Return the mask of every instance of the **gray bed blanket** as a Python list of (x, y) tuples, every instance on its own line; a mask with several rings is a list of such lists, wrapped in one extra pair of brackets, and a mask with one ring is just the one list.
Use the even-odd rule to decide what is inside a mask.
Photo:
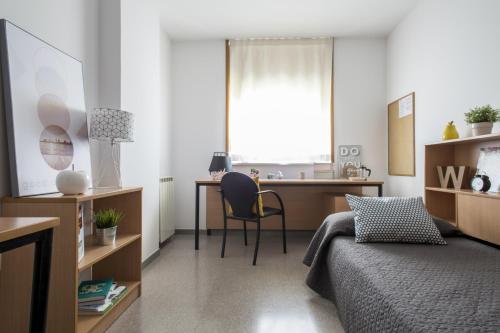
[(457, 235), (457, 231), (441, 221), (434, 221), (449, 244), (444, 246), (384, 243), (355, 243), (353, 213), (336, 213), (328, 217), (319, 229), (311, 242), (303, 262), (311, 268), (306, 280), (307, 285), (324, 297), (335, 302), (342, 323), (346, 332), (500, 332), (500, 250), (462, 237), (449, 238)]

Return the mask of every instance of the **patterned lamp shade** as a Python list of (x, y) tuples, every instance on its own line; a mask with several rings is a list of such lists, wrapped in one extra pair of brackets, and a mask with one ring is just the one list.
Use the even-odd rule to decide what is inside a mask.
[(110, 140), (114, 142), (133, 142), (133, 130), (134, 116), (132, 113), (125, 111), (106, 108), (97, 108), (90, 112), (90, 138), (97, 140)]

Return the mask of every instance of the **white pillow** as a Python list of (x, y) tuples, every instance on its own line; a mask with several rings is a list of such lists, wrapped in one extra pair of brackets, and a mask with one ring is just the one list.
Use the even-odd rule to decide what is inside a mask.
[(351, 208), (355, 214), (355, 242), (385, 242), (418, 243), (443, 245), (447, 244), (441, 235), (431, 216), (427, 211), (421, 197), (359, 197), (347, 194), (346, 198)]

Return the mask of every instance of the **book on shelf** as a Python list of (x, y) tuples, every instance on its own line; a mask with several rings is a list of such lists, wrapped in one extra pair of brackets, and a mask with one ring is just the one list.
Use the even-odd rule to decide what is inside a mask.
[(96, 303), (100, 302), (103, 304), (114, 282), (110, 279), (106, 279), (102, 280), (90, 280), (81, 282), (78, 288), (78, 303), (87, 302), (96, 302)]
[(79, 305), (80, 307), (84, 306), (88, 306), (103, 305), (106, 301), (106, 300), (109, 296), (111, 292), (117, 288), (117, 283), (115, 282), (113, 282), (109, 291), (105, 298), (100, 299), (96, 300), (84, 301), (79, 301)]
[(89, 302), (79, 303), (79, 315), (102, 315), (109, 311), (118, 300), (124, 295), (126, 290), (126, 286), (118, 286), (114, 282), (105, 299), (104, 303), (100, 304), (89, 304)]
[(83, 205), (81, 202), (78, 207), (78, 224), (79, 228), (78, 245), (78, 260), (79, 262), (83, 259), (84, 255), (84, 247), (85, 249), (84, 242), (84, 238), (85, 234), (84, 227), (84, 210)]

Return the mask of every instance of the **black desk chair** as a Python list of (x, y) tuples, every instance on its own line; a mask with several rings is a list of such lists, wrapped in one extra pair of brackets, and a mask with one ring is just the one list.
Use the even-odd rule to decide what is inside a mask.
[[(221, 258), (224, 258), (227, 230), (227, 219), (231, 219), (243, 221), (245, 246), (248, 244), (247, 242), (246, 221), (257, 223), (256, 243), (254, 253), (253, 264), (255, 266), (259, 247), (261, 219), (275, 215), (281, 215), (282, 219), (283, 252), (286, 253), (286, 239), (285, 212), (282, 200), (276, 192), (271, 190), (259, 191), (257, 184), (248, 176), (244, 174), (235, 172), (230, 172), (223, 176), (220, 187), (224, 219), (224, 225), (223, 240), (221, 254)], [(273, 194), (278, 200), (280, 204), (280, 208), (263, 207), (263, 215), (259, 215), (258, 199), (261, 194)], [(232, 214), (228, 215), (226, 208), (226, 199), (231, 206)]]

